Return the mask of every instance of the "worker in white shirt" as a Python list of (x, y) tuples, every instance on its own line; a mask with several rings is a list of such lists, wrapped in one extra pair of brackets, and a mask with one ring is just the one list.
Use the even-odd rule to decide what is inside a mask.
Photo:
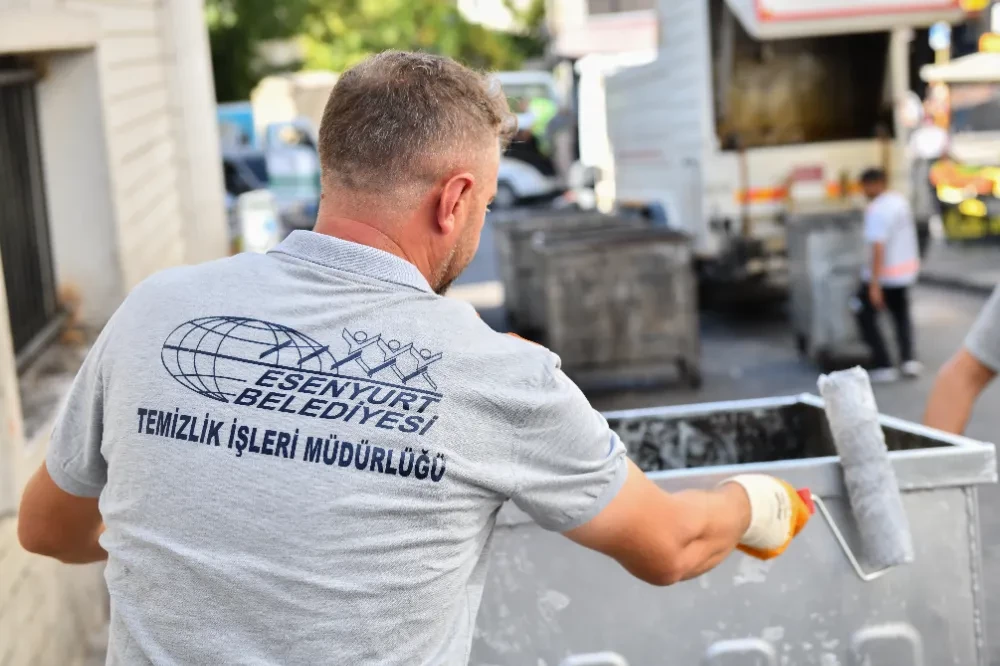
[[(886, 173), (882, 170), (873, 168), (865, 171), (861, 177), (862, 188), (870, 202), (865, 212), (864, 227), (867, 260), (862, 277), (863, 284), (858, 297), (857, 315), (862, 335), (872, 354), (869, 375), (873, 382), (890, 382), (899, 379), (901, 374), (910, 377), (920, 376), (923, 367), (915, 358), (913, 347), (913, 331), (909, 302), (909, 289), (917, 280), (920, 264), (916, 226), (911, 208), (906, 198), (900, 193), (888, 190)], [(894, 323), (900, 363), (898, 367), (892, 362), (878, 325), (878, 313), (888, 309)]]

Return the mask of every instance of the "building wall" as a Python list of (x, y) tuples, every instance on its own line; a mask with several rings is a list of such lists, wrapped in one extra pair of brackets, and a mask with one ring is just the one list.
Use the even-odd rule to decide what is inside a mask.
[[(657, 9), (628, 10), (594, 14), (588, 14), (588, 4), (583, 0), (547, 0), (547, 23), (553, 38), (551, 49), (553, 54), (560, 57), (575, 58), (601, 53), (607, 54), (631, 51), (652, 50), (657, 49)], [(641, 2), (627, 2), (621, 5), (626, 8), (648, 4)]]
[[(133, 286), (156, 271), (182, 263), (212, 259), (229, 252), (208, 45), (199, 0), (0, 0), (0, 53), (30, 54), (43, 73), (37, 91), (49, 220), (58, 283), (77, 292), (84, 322), (101, 326)], [(0, 270), (0, 666), (84, 664), (102, 649), (108, 607), (100, 566), (71, 567), (25, 553), (16, 542), (16, 504), (25, 482), (44, 460), (46, 436), (25, 442), (2, 275)]]

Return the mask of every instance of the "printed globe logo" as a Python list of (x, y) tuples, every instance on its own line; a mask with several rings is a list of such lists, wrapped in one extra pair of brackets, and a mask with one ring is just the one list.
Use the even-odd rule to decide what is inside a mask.
[(221, 402), (229, 402), (243, 384), (254, 381), (261, 368), (281, 367), (309, 372), (322, 372), (335, 364), (335, 360), (328, 347), (289, 327), (251, 318), (216, 316), (192, 320), (176, 328), (167, 338), (162, 347), (161, 356), (164, 367), (180, 384), (205, 397)]
[(382, 385), (438, 389), (428, 372), (428, 367), (441, 359), (442, 355), (394, 340), (385, 340), (380, 334), (370, 335), (364, 331), (343, 329), (341, 337), (345, 345), (345, 355), (339, 358), (330, 351), (330, 347), (290, 327), (253, 318), (226, 316), (215, 316), (190, 320), (170, 332), (162, 347), (161, 358), (164, 368), (180, 384), (204, 397), (223, 403), (231, 403), (243, 387), (255, 385), (269, 368), (284, 373), (321, 377), (352, 377)]
[(247, 317), (218, 316), (193, 319), (172, 330), (161, 347), (161, 362), (168, 373), (183, 387), (213, 401), (242, 408), (235, 413), (218, 414), (209, 406), (145, 403), (137, 407), (138, 433), (178, 441), (192, 442), (234, 452), (237, 459), (249, 455), (296, 460), (329, 468), (346, 468), (398, 478), (439, 483), (446, 475), (446, 455), (424, 439), (440, 419), (436, 408), (444, 398), (427, 370), (444, 355), (361, 328), (340, 328), (336, 350), (290, 327)]

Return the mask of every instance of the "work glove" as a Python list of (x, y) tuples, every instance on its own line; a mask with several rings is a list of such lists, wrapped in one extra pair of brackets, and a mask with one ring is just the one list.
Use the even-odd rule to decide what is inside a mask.
[(794, 537), (799, 534), (815, 511), (809, 490), (798, 491), (784, 481), (771, 476), (759, 474), (733, 476), (722, 483), (737, 483), (743, 487), (749, 498), (751, 509), (751, 519), (749, 527), (737, 547), (741, 551), (761, 560), (769, 560), (783, 553)]

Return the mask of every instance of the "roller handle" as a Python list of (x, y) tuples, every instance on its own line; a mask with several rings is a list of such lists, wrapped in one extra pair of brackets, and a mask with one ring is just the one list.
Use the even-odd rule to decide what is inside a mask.
[(818, 506), (823, 517), (844, 554), (855, 572), (862, 581), (869, 582), (880, 577), (889, 571), (891, 567), (871, 572), (864, 571), (860, 564), (825, 505), (819, 497), (811, 493), (808, 488), (798, 489), (797, 493), (813, 515)]

